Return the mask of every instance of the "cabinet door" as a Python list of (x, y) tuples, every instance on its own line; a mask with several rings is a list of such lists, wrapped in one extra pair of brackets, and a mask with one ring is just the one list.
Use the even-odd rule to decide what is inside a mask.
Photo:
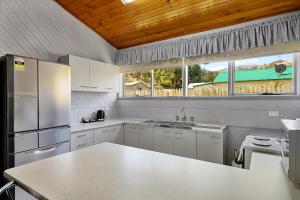
[(169, 154), (173, 154), (173, 142), (172, 133), (172, 129), (166, 128), (154, 128), (154, 150), (160, 152)]
[(124, 145), (135, 147), (138, 147), (138, 136), (137, 127), (134, 125), (125, 125), (124, 128)]
[(139, 141), (138, 140), (139, 146), (139, 148), (151, 150), (154, 150), (154, 140), (153, 127), (142, 126), (138, 126), (137, 129)]
[(94, 144), (100, 144), (105, 142), (109, 142), (109, 136), (110, 128), (108, 127), (104, 127), (106, 128), (102, 128), (94, 129)]
[(110, 127), (110, 142), (113, 143), (119, 144), (123, 144), (123, 125), (116, 125), (118, 126), (114, 126)]
[(201, 131), (197, 131), (197, 159), (211, 162), (223, 164), (223, 138), (221, 134), (220, 133), (216, 133)]
[(106, 64), (106, 91), (109, 92), (119, 92), (119, 67), (110, 64)]
[(90, 91), (101, 92), (105, 92), (106, 88), (106, 63), (101, 62), (97, 61), (90, 60)]
[(87, 131), (83, 131), (75, 133), (72, 133), (71, 138), (71, 151), (72, 151), (83, 148), (93, 145), (93, 130), (89, 130)]
[(173, 133), (174, 147), (173, 145), (174, 150), (174, 154), (180, 156), (192, 158), (196, 159), (196, 131), (179, 129), (175, 129)]
[(74, 91), (89, 91), (89, 79), (90, 75), (89, 66), (89, 59), (79, 57), (70, 55), (69, 58), (69, 63), (67, 64), (71, 65), (71, 90)]

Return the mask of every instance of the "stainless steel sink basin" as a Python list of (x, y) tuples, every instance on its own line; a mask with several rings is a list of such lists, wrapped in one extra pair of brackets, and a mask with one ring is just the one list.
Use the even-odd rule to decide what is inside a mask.
[(211, 124), (192, 123), (184, 122), (176, 122), (164, 121), (160, 121), (149, 120), (144, 122), (144, 123), (149, 124), (151, 124), (156, 127), (172, 128), (187, 129), (192, 130), (194, 128), (201, 128), (216, 129), (220, 129), (223, 127)]

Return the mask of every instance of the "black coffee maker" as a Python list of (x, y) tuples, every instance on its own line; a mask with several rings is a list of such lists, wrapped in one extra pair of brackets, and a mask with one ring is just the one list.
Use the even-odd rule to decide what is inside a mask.
[(97, 121), (104, 121), (105, 119), (105, 111), (103, 110), (98, 110), (97, 112), (97, 116), (96, 117)]

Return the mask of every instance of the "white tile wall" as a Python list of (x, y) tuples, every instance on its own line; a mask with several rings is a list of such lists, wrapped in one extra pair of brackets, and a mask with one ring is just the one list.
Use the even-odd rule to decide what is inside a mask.
[[(267, 135), (268, 136), (279, 137), (281, 125), (280, 118), (286, 118), (295, 119), (296, 117), (300, 117), (300, 99), (292, 98), (279, 98), (276, 100), (268, 97), (265, 99), (254, 98), (234, 99), (215, 98), (211, 99), (191, 100), (144, 100), (118, 100), (118, 114), (122, 117), (132, 117), (149, 118), (157, 120), (170, 120), (175, 121), (175, 116), (180, 114), (181, 106), (184, 106), (186, 115), (188, 117), (193, 116), (195, 120), (200, 122), (224, 124), (230, 126), (230, 131), (228, 139), (228, 161), (233, 160), (233, 153), (235, 148), (239, 148), (246, 135), (251, 134)], [(279, 111), (280, 115), (279, 118), (272, 118), (268, 116), (268, 111)]]
[(117, 117), (117, 110), (116, 105), (117, 97), (117, 93), (111, 93), (79, 92), (72, 92), (71, 101), (71, 117), (71, 121), (74, 125), (74, 123), (78, 123), (81, 121), (82, 117), (94, 117), (96, 113), (96, 111), (100, 109), (104, 109), (106, 112), (107, 117), (110, 118)]

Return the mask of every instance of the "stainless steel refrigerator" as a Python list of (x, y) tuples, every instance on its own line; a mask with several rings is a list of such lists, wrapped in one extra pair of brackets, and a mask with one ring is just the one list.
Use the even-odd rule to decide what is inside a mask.
[[(70, 67), (66, 65), (13, 55), (6, 55), (0, 59), (1, 71), (1, 162), (1, 180), (1, 186), (6, 182), (2, 174), (5, 169), (43, 159), (70, 151), (70, 114), (71, 82)], [(22, 193), (20, 188), (15, 188), (16, 200), (31, 199), (30, 196)]]

